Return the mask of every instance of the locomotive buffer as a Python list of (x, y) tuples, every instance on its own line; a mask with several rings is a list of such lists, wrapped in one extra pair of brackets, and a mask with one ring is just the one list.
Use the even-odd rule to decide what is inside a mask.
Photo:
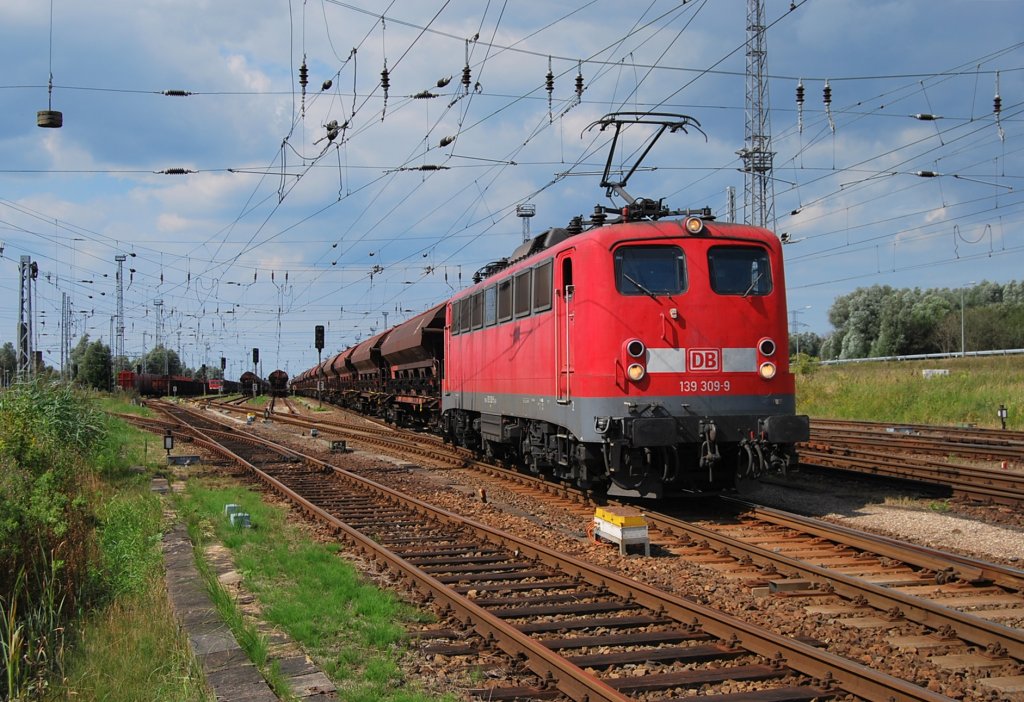
[(641, 512), (633, 508), (608, 506), (596, 508), (593, 523), (592, 532), (595, 539), (600, 538), (619, 544), (620, 555), (626, 555), (627, 546), (639, 544), (643, 546), (645, 555), (650, 557), (650, 545), (646, 520)]

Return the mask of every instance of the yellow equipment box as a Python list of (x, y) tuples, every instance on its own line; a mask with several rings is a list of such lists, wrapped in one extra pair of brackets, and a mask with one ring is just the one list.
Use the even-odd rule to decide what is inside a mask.
[(641, 511), (628, 507), (611, 507), (598, 507), (595, 512), (595, 519), (599, 519), (619, 527), (633, 527), (642, 526), (646, 527), (646, 519)]
[(646, 520), (642, 513), (635, 509), (624, 507), (603, 507), (596, 510), (593, 522), (592, 533), (595, 539), (600, 538), (619, 544), (620, 555), (626, 555), (626, 549), (628, 545), (638, 544), (643, 546), (645, 555), (650, 556), (650, 545)]

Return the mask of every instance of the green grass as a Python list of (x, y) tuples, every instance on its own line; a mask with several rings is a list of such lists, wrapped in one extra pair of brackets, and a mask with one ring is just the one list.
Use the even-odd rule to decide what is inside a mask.
[(185, 636), (175, 621), (161, 580), (154, 580), (151, 587), (139, 596), (122, 599), (102, 611), (89, 616), (82, 624), (83, 634), (73, 653), (68, 676), (63, 690), (55, 690), (50, 699), (115, 702), (134, 702), (141, 700), (176, 702), (209, 702), (214, 698), (206, 692), (202, 674), (191, 653)]
[[(992, 428), (1000, 427), (997, 412), (1000, 403), (1008, 407), (1007, 429), (1024, 430), (1024, 357), (994, 357), (875, 363), (855, 363), (833, 366), (811, 366), (804, 364), (795, 369), (797, 381), (797, 410), (813, 417), (952, 425), (969, 424)], [(949, 376), (926, 378), (920, 372), (925, 369), (949, 369)]]
[[(74, 625), (75, 643), (69, 652), (65, 678), (49, 699), (108, 700), (115, 702), (138, 700), (205, 702), (213, 698), (206, 692), (202, 674), (169, 605), (163, 579), (161, 540), (163, 528), (163, 502), (149, 491), (149, 482), (162, 456), (152, 435), (112, 418), (95, 457), (101, 479), (95, 483), (97, 563), (90, 576), (96, 596), (93, 606)], [(107, 411), (124, 411), (128, 403), (109, 399), (101, 403)], [(129, 470), (142, 465), (144, 471)], [(152, 449), (146, 458), (147, 443)]]
[(164, 585), (159, 547), (161, 503), (149, 494), (120, 495), (110, 502), (102, 532), (104, 562), (110, 568), (103, 573), (117, 596), (109, 606), (91, 613), (78, 624), (78, 642), (70, 654), (67, 677), (60, 691), (55, 690), (51, 699), (72, 699), (87, 701), (132, 702), (137, 700), (207, 702), (213, 699), (206, 691), (202, 673), (172, 612)]
[[(427, 702), (440, 699), (416, 690), (415, 681), (404, 680), (399, 663), (404, 651), (404, 624), (416, 620), (419, 614), (392, 594), (364, 582), (357, 571), (338, 554), (338, 545), (315, 543), (300, 528), (288, 523), (286, 510), (264, 504), (259, 494), (240, 487), (213, 487), (191, 481), (181, 509), (197, 532), (219, 540), (232, 551), (236, 566), (243, 576), (246, 589), (256, 595), (262, 606), (262, 617), (294, 638), (339, 687), (339, 697), (352, 702)], [(224, 504), (235, 503), (251, 515), (253, 529), (232, 528), (223, 514)]]

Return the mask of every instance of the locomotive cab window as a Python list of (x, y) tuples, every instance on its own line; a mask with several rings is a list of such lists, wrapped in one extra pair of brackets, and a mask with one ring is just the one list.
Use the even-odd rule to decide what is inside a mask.
[(682, 249), (676, 246), (651, 245), (653, 246), (624, 246), (617, 249), (614, 254), (614, 270), (617, 290), (624, 295), (670, 295), (685, 292), (687, 285), (685, 259)]
[(762, 296), (770, 294), (772, 290), (772, 280), (767, 250), (757, 247), (711, 247), (708, 251), (708, 266), (711, 286), (713, 291), (721, 295)]

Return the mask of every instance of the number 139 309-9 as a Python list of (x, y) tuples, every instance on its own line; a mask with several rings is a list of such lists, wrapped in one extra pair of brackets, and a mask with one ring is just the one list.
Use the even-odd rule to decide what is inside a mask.
[(680, 382), (680, 391), (684, 393), (695, 393), (699, 392), (706, 393), (712, 393), (729, 392), (731, 388), (730, 380), (684, 380)]

